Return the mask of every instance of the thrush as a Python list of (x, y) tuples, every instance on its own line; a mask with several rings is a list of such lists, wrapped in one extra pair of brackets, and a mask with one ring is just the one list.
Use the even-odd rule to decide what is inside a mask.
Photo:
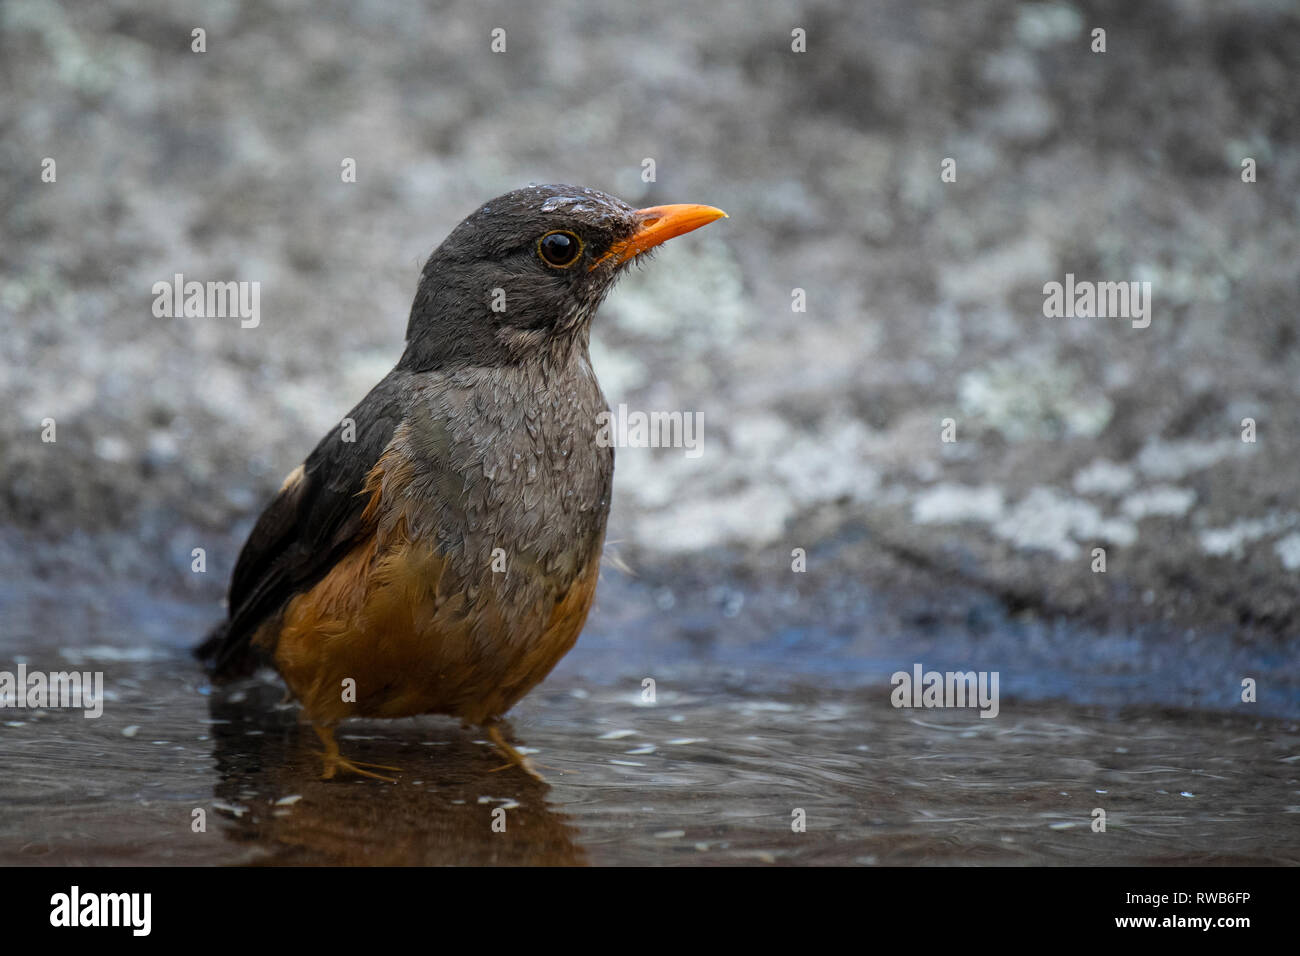
[(726, 215), (711, 206), (684, 204), (639, 209), (595, 189), (548, 184), (515, 190), (485, 204), (458, 225), (426, 261), (411, 308), (403, 354), (393, 369), (322, 439), (261, 514), (239, 555), (228, 591), (228, 614), (197, 650), (216, 680), (240, 677), (267, 663), (277, 669), (323, 743), (324, 779), (345, 772), (391, 780), (375, 770), (395, 770), (342, 757), (333, 733), (338, 722), (349, 717), (390, 718), (442, 713), (482, 727), (512, 765), (532, 769), (501, 732), (500, 720), (573, 646), (592, 606), (611, 496), (614, 450), (598, 440), (598, 416), (609, 409), (590, 362), (589, 336), (594, 313), (631, 261), (665, 241)]

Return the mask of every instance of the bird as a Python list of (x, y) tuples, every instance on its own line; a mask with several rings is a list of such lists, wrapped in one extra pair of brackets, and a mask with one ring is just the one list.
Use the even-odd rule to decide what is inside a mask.
[(609, 408), (592, 367), (589, 349), (592, 318), (621, 275), (664, 242), (727, 216), (712, 205), (675, 204), (638, 208), (594, 188), (557, 184), (527, 186), (489, 200), (458, 224), (431, 254), (420, 273), (399, 361), (287, 477), (255, 523), (237, 558), (228, 587), (226, 616), (195, 650), (216, 684), (270, 667), (277, 671), (323, 745), (323, 780), (349, 773), (390, 782), (398, 768), (343, 757), (333, 731), (343, 719), (447, 715), (482, 729), (511, 766), (538, 777), (535, 767), (501, 732), (501, 719), (574, 646), (593, 603), (612, 493), (614, 451), (598, 420)]

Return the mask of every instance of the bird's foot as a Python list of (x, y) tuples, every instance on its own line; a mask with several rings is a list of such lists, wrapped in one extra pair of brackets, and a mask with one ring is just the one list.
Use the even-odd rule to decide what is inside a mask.
[(537, 781), (545, 783), (545, 778), (537, 771), (536, 766), (530, 758), (523, 754), (506, 740), (497, 724), (489, 724), (486, 728), (489, 738), (501, 754), (506, 757), (509, 762), (503, 766), (495, 768), (488, 772), (497, 772), (513, 768), (518, 768)]
[(322, 780), (332, 780), (341, 771), (375, 779), (394, 784), (396, 779), (364, 769), (385, 770), (401, 773), (401, 768), (391, 766), (352, 760), (342, 756), (335, 740), (332, 728), (317, 726), (313, 726), (326, 749), (315, 753), (323, 758)]
[(375, 779), (390, 783), (396, 783), (396, 778), (376, 773), (362, 768), (373, 768), (377, 770), (386, 770), (401, 773), (402, 769), (397, 767), (357, 761), (353, 761), (337, 753), (332, 755), (327, 752), (318, 751), (314, 752), (323, 758), (324, 766), (321, 780), (333, 780), (339, 772), (350, 773)]

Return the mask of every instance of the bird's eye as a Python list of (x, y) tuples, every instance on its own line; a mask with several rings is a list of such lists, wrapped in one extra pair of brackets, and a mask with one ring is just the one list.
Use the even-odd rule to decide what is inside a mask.
[(558, 268), (565, 268), (576, 262), (582, 252), (582, 242), (575, 234), (565, 231), (553, 231), (541, 237), (538, 242), (538, 254), (548, 265)]

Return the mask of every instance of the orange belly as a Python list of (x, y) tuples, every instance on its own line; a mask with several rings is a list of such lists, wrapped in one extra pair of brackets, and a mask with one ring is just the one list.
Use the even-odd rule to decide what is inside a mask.
[(545, 677), (578, 638), (593, 600), (598, 576), (599, 551), (567, 587), (544, 589), (524, 607), (504, 606), (492, 584), (505, 576), (485, 575), (474, 589), (446, 586), (448, 561), (426, 545), (405, 541), (376, 558), (375, 537), (343, 558), (322, 581), (289, 602), (283, 614), (257, 641), (273, 651), (273, 660), (310, 720), (328, 725), (346, 717), (400, 717), (431, 713), (449, 714), (476, 725), (501, 715)]

